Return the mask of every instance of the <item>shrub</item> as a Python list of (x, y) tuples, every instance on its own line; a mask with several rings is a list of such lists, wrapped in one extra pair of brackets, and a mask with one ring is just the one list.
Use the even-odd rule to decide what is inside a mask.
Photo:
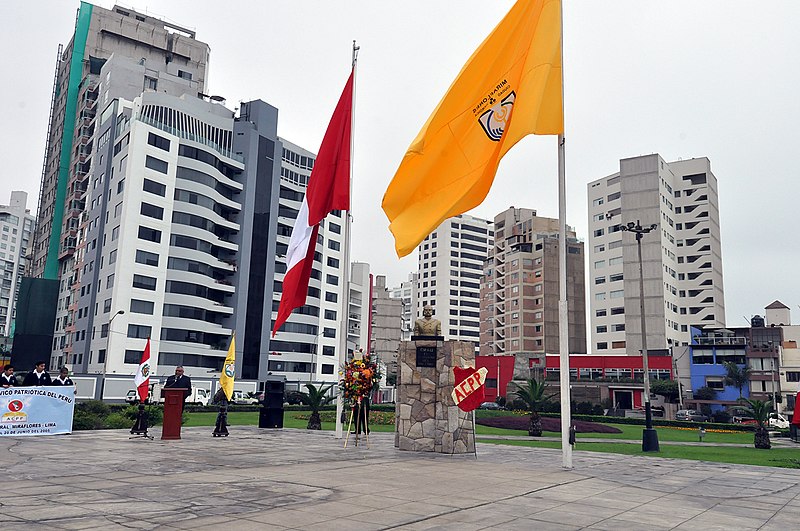
[(498, 406), (503, 407), (507, 406), (506, 405), (506, 398), (501, 396), (497, 396), (495, 400), (495, 402)]
[(578, 403), (577, 404), (573, 402), (572, 412), (576, 414), (586, 414), (584, 415), (592, 414), (593, 408), (593, 404), (587, 401), (583, 401)]
[[(476, 424), (497, 428), (521, 430), (528, 430), (529, 426), (529, 419), (525, 416), (519, 416), (508, 415), (504, 416), (477, 418)], [(577, 433), (622, 433), (618, 428), (597, 423), (579, 420), (573, 420)], [(560, 419), (549, 417), (541, 417), (541, 423), (543, 431), (560, 432), (561, 428), (561, 424)]]
[(599, 416), (603, 416), (604, 414), (604, 408), (603, 406), (599, 404), (595, 404), (592, 408), (591, 414), (594, 415)]

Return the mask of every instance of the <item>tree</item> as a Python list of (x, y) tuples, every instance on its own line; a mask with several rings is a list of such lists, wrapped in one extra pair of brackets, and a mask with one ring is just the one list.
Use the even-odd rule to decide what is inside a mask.
[(773, 405), (772, 401), (764, 401), (753, 399), (739, 398), (741, 405), (735, 408), (745, 412), (755, 420), (758, 426), (755, 432), (754, 439), (754, 446), (758, 449), (770, 449), (771, 445), (767, 428), (768, 419)]
[(733, 362), (724, 362), (724, 366), (726, 371), (726, 375), (724, 379), (724, 384), (737, 388), (739, 391), (739, 397), (743, 398), (743, 390), (750, 378), (751, 370), (748, 366), (740, 367)]
[(545, 395), (547, 384), (544, 382), (539, 382), (533, 378), (529, 378), (524, 385), (513, 382), (516, 387), (515, 395), (517, 399), (524, 403), (527, 409), (530, 413), (530, 420), (528, 432), (530, 436), (542, 436), (541, 418), (538, 411), (552, 399), (553, 395)]
[(657, 379), (651, 381), (651, 392), (664, 397), (668, 402), (673, 403), (678, 397), (679, 391), (678, 382), (675, 380), (667, 380)]
[(321, 430), (321, 421), (319, 412), (320, 408), (330, 403), (335, 397), (327, 394), (333, 385), (325, 386), (323, 385), (318, 388), (310, 383), (305, 384), (308, 392), (298, 392), (304, 404), (308, 406), (311, 410), (311, 414), (308, 422), (307, 429)]

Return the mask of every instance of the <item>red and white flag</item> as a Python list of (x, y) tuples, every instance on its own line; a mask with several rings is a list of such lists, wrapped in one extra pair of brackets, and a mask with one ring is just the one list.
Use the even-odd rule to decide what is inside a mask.
[(305, 304), (320, 222), (333, 210), (349, 210), (350, 202), (350, 156), (353, 83), (353, 73), (351, 72), (324, 136), (310, 177), (304, 198), (292, 231), (286, 257), (287, 272), (284, 277), (281, 299), (272, 334), (273, 338), (295, 308), (299, 308)]
[(148, 338), (145, 349), (144, 349), (139, 367), (135, 376), (134, 382), (136, 386), (141, 403), (144, 403), (148, 395), (149, 388), (150, 366), (150, 338)]

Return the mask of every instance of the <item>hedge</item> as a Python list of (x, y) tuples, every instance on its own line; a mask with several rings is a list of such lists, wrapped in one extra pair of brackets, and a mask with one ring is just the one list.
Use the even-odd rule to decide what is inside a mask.
[[(705, 422), (677, 421), (653, 418), (653, 426), (692, 428), (698, 428), (717, 429), (746, 432), (751, 432), (755, 431), (756, 425)], [(618, 417), (591, 415), (572, 415), (573, 419), (585, 420), (595, 422), (637, 425), (645, 426), (645, 419), (628, 417)], [(561, 418), (558, 413), (541, 413), (542, 416)]]

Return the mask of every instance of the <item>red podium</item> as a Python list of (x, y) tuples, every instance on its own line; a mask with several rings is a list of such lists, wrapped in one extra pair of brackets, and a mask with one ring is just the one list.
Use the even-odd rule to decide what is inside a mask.
[(161, 388), (165, 398), (162, 435), (161, 440), (178, 440), (182, 438), (180, 437), (184, 399), (188, 390), (185, 388)]

